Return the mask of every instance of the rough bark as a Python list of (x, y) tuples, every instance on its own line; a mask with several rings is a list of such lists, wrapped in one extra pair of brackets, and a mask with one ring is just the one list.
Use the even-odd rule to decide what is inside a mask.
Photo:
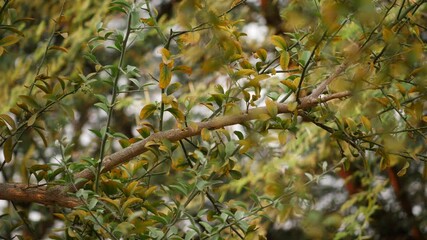
[[(124, 149), (105, 157), (103, 161), (102, 173), (107, 172), (118, 166), (127, 162), (148, 150), (146, 146), (147, 142), (158, 141), (164, 139), (174, 142), (193, 136), (199, 135), (203, 128), (210, 129), (219, 129), (228, 126), (242, 123), (259, 118), (259, 114), (268, 114), (266, 107), (259, 107), (237, 114), (218, 117), (208, 121), (198, 123), (192, 127), (188, 127), (183, 129), (173, 129), (152, 134), (151, 136)], [(44, 187), (15, 183), (4, 183), (0, 184), (0, 199), (22, 202), (32, 202), (47, 205), (58, 205), (64, 207), (72, 208), (82, 204), (80, 200), (76, 198), (68, 196), (67, 194), (76, 190), (95, 177), (92, 171), (86, 169), (74, 175), (74, 179), (85, 179), (76, 186), (66, 186)], [(301, 103), (298, 107), (298, 110), (304, 110), (314, 106), (322, 102), (348, 97), (351, 93), (346, 91), (333, 94), (320, 98), (314, 98), (310, 95), (302, 99)], [(291, 113), (287, 104), (278, 104), (278, 113)]]

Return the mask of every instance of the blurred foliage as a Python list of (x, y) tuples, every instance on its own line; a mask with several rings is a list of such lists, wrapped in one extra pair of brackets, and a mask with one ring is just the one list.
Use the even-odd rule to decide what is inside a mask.
[[(73, 209), (29, 203), (7, 202), (0, 216), (0, 238), (40, 239), (44, 237), (55, 239), (280, 239), (292, 239), (423, 239), (427, 232), (426, 190), (427, 168), (426, 63), (427, 5), (425, 0), (381, 1), (358, 0), (354, 1), (275, 1), (181, 0), (159, 1), (42, 1), (2, 0), (0, 11), (0, 69), (1, 73), (0, 142), (2, 148), (1, 181), (5, 183), (18, 182), (50, 187), (59, 185), (80, 188), (68, 194), (81, 200), (84, 204)], [(264, 105), (267, 112), (241, 125), (202, 130), (200, 135), (173, 142), (166, 139), (146, 143), (149, 150), (130, 161), (102, 174), (102, 159), (158, 132), (175, 128), (180, 129), (223, 116), (234, 116)], [(326, 102), (304, 110), (297, 108), (304, 96), (309, 96), (329, 78), (333, 80), (319, 98), (349, 90), (348, 97)], [(97, 177), (86, 183), (73, 175), (89, 168)], [(249, 32), (267, 29), (267, 35), (253, 39)], [(279, 114), (278, 103), (286, 103), (291, 113)]]

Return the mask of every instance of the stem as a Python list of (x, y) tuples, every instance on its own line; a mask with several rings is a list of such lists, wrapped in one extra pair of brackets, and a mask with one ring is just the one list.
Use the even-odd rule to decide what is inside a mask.
[(302, 86), (303, 81), (306, 75), (308, 70), (311, 65), (310, 64), (314, 56), (315, 52), (320, 45), (320, 44), (323, 40), (325, 37), (327, 33), (327, 31), (325, 31), (320, 39), (316, 44), (309, 57), (309, 58), (305, 64), (302, 72), (300, 80), (298, 86), (296, 94), (296, 100), (299, 104), (300, 102), (300, 97), (299, 97)]
[(164, 109), (165, 105), (163, 101), (163, 95), (165, 91), (165, 89), (162, 89), (161, 93), (162, 93), (161, 107), (160, 112), (159, 128), (160, 131), (163, 131), (163, 123), (164, 113)]
[(161, 30), (160, 29), (158, 25), (157, 19), (152, 15), (150, 8), (149, 0), (145, 0), (145, 2), (147, 6), (147, 11), (150, 17), (153, 21), (154, 22), (154, 26), (159, 35), (160, 37), (161, 35), (162, 40), (164, 43), (165, 45), (168, 41), (168, 40)]
[(98, 192), (99, 186), (99, 179), (101, 171), (103, 160), (105, 153), (106, 143), (108, 138), (108, 134), (110, 131), (110, 127), (113, 113), (113, 109), (116, 99), (117, 95), (117, 86), (120, 75), (120, 69), (123, 67), (124, 57), (126, 51), (126, 47), (127, 43), (130, 33), (132, 15), (129, 10), (128, 15), (127, 27), (124, 40), (123, 41), (120, 57), (118, 67), (117, 73), (114, 79), (113, 83), (112, 98), (108, 107), (108, 114), (105, 132), (102, 137), (100, 151), (100, 157), (99, 163), (97, 167), (97, 172), (95, 178), (95, 192)]
[(10, 3), (10, 0), (5, 0), (5, 1), (1, 9), (0, 10), (0, 18), (1, 16), (9, 3)]
[(37, 67), (36, 76), (35, 80), (32, 83), (29, 89), (29, 91), (28, 95), (31, 95), (34, 88), (35, 84), (37, 80), (37, 77), (40, 73), (42, 67), (46, 59), (47, 54), (53, 40), (56, 34), (56, 26), (60, 23), (66, 1), (64, 0), (63, 4), (62, 4), (59, 16), (57, 22), (55, 22), (53, 30), (50, 37), (49, 36), (48, 44), (47, 44), (43, 55), (41, 61)]

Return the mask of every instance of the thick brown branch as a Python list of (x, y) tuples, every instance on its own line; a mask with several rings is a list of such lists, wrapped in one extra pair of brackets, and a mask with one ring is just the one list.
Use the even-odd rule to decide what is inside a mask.
[[(197, 123), (197, 127), (189, 127), (182, 129), (174, 129), (152, 134), (151, 136), (124, 149), (105, 157), (103, 161), (102, 173), (108, 172), (117, 166), (127, 162), (148, 150), (146, 146), (148, 142), (166, 139), (173, 142), (194, 136), (199, 135), (203, 128), (210, 129), (219, 129), (228, 126), (242, 123), (259, 118), (260, 114), (268, 114), (266, 107), (260, 107), (238, 114), (218, 117), (209, 121)], [(64, 186), (48, 188), (44, 187), (29, 187), (24, 184), (0, 184), (0, 199), (15, 201), (34, 202), (49, 205), (58, 205), (71, 208), (82, 204), (78, 199), (67, 196), (67, 192), (75, 190), (83, 186), (88, 181), (94, 179), (94, 174), (90, 169), (86, 169), (74, 175), (74, 179), (87, 179), (81, 182), (76, 186)], [(350, 92), (346, 91), (333, 94), (324, 97), (315, 99), (311, 95), (301, 99), (301, 103), (298, 107), (299, 110), (307, 109), (316, 105), (322, 102), (326, 102), (334, 99), (338, 99), (350, 96)], [(290, 113), (288, 105), (278, 103), (278, 113)]]
[(58, 190), (58, 188), (49, 188), (37, 186), (29, 186), (25, 184), (11, 183), (2, 183), (0, 186), (0, 199), (13, 201), (16, 202), (30, 202), (39, 203), (45, 205), (56, 205), (64, 207), (72, 208), (78, 206), (82, 204), (80, 200), (76, 198), (67, 196), (61, 191)]
[[(124, 163), (141, 154), (147, 151), (146, 144), (151, 141), (156, 141), (164, 139), (174, 142), (186, 138), (199, 135), (203, 128), (210, 129), (219, 129), (228, 126), (242, 123), (259, 118), (260, 114), (268, 114), (267, 108), (263, 107), (250, 109), (247, 113), (243, 112), (239, 114), (218, 117), (210, 121), (198, 123), (196, 128), (190, 127), (182, 129), (174, 129), (153, 134), (149, 137), (126, 148), (110, 155), (104, 158), (102, 173), (107, 172), (119, 165)], [(301, 103), (298, 107), (298, 109), (307, 109), (321, 102), (326, 102), (330, 100), (349, 96), (351, 93), (346, 91), (329, 95), (321, 99), (319, 98), (307, 97), (302, 99)], [(75, 175), (75, 179), (83, 178), (89, 180), (93, 179), (94, 175), (92, 171), (87, 169)], [(288, 104), (278, 104), (278, 113), (289, 113)], [(84, 180), (79, 183), (84, 184)]]

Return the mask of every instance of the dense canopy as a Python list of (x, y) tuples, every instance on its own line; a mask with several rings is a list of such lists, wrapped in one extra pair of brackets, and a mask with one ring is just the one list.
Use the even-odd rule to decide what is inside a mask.
[(427, 101), (427, 0), (270, 0), (170, 0), (48, 1), (1, 0), (0, 5), (0, 150), (0, 239), (357, 239), (424, 239), (427, 234)]

